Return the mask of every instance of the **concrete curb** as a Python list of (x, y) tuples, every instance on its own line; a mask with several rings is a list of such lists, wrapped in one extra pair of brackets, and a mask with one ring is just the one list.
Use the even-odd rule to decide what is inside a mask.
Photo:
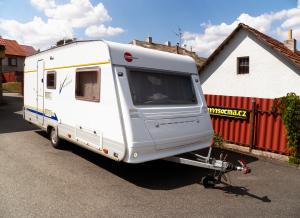
[(249, 153), (258, 156), (266, 157), (266, 158), (278, 160), (286, 162), (288, 162), (289, 157), (285, 155), (278, 154), (266, 151), (259, 150), (255, 149), (251, 149), (248, 147), (236, 145), (234, 144), (224, 143), (223, 147), (226, 149), (232, 150), (239, 151), (246, 153)]

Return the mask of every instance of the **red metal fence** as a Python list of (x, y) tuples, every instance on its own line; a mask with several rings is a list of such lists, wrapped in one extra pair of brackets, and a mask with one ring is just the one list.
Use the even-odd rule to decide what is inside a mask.
[(286, 135), (286, 130), (280, 116), (274, 115), (271, 111), (273, 99), (269, 99), (245, 97), (224, 96), (214, 95), (205, 95), (208, 107), (218, 107), (231, 108), (246, 109), (249, 113), (248, 119), (239, 119), (228, 117), (211, 115), (214, 131), (222, 136), (228, 142), (241, 145), (282, 154), (289, 154), (286, 146), (287, 142)]

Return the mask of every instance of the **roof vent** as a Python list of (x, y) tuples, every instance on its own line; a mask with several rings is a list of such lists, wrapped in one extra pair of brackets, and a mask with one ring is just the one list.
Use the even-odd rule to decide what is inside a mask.
[(296, 50), (296, 45), (297, 43), (295, 38), (294, 40), (292, 34), (292, 30), (291, 28), (288, 32), (288, 39), (284, 41), (284, 45), (293, 52), (297, 51)]

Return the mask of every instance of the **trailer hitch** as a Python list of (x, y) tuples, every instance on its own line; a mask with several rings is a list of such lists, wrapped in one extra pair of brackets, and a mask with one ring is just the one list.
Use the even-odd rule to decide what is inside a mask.
[(245, 174), (252, 172), (251, 171), (251, 170), (247, 165), (245, 161), (246, 160), (238, 160), (238, 162), (239, 162), (241, 166), (236, 166), (236, 170), (240, 170), (241, 171)]
[(207, 175), (202, 178), (201, 182), (205, 188), (213, 187), (217, 184), (224, 183), (221, 179), (227, 181), (226, 173), (230, 171), (240, 171), (245, 174), (250, 173), (251, 169), (247, 165), (245, 160), (238, 160), (238, 165), (233, 164), (225, 160), (228, 157), (221, 152), (219, 160), (210, 157), (211, 155), (212, 147), (210, 147), (209, 151), (207, 156), (203, 156), (193, 152), (187, 153), (184, 157), (176, 156), (170, 157), (163, 159), (165, 160), (182, 164), (194, 166), (202, 168), (211, 169), (213, 172)]

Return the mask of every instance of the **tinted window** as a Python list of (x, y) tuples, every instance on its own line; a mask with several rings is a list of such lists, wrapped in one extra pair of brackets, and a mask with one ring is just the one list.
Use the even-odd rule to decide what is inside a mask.
[(99, 101), (100, 99), (100, 70), (86, 69), (78, 69), (76, 73), (76, 98), (78, 99), (92, 101)]
[(56, 72), (54, 71), (50, 71), (52, 72), (47, 72), (47, 88), (50, 89), (56, 89)]
[(191, 104), (195, 104), (197, 103), (190, 75), (167, 74), (158, 72), (156, 73), (152, 72), (138, 71), (130, 71), (128, 76), (133, 103), (136, 105), (166, 105)]

